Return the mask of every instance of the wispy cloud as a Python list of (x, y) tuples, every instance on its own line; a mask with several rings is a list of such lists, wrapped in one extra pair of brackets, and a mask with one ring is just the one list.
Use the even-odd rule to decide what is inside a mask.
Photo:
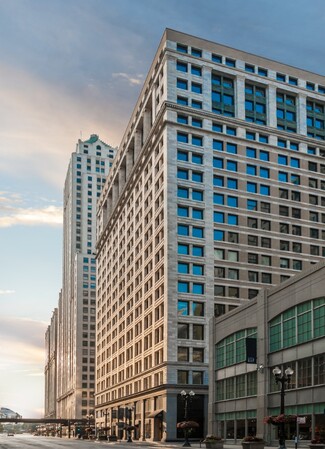
[[(42, 198), (36, 199), (30, 198), (26, 198), (19, 193), (4, 191), (0, 191), (0, 228), (11, 227), (17, 225), (43, 225), (58, 226), (62, 225), (63, 219), (63, 212), (62, 207), (53, 205), (53, 201)], [(31, 202), (42, 203), (42, 206), (36, 205), (30, 205)], [(43, 202), (47, 202), (47, 205), (43, 206)]]
[(14, 294), (15, 292), (15, 290), (1, 290), (0, 288), (0, 295), (7, 295)]
[(131, 86), (135, 86), (142, 85), (143, 81), (143, 76), (142, 74), (134, 75), (133, 76), (129, 74), (121, 72), (119, 73), (112, 73), (112, 77), (115, 78), (121, 78), (124, 80), (128, 81), (129, 85)]

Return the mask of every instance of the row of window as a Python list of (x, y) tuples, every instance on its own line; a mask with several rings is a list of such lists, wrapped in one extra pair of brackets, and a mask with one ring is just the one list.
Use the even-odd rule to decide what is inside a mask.
[(216, 384), (216, 388), (215, 392), (217, 401), (221, 401), (249, 396), (255, 396), (257, 393), (257, 373), (258, 372), (254, 371), (249, 373), (244, 374), (234, 377), (230, 377), (226, 379), (217, 381)]

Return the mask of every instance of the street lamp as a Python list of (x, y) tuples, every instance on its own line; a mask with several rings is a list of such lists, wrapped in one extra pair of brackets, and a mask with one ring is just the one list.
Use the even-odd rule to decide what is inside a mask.
[[(281, 396), (280, 410), (280, 414), (284, 416), (285, 400), (284, 401), (285, 394), (285, 385), (289, 386), (292, 376), (294, 372), (289, 366), (283, 374), (279, 367), (275, 367), (272, 372), (275, 378), (276, 383), (281, 383), (280, 398)], [(281, 421), (279, 425), (279, 433), (278, 431), (279, 439), (279, 449), (285, 449), (285, 436), (286, 438), (285, 429), (285, 422)]]
[(94, 417), (91, 413), (90, 415), (86, 415), (86, 417), (88, 421), (88, 439), (90, 439), (91, 429), (92, 431), (91, 426), (91, 419), (92, 421)]
[[(184, 418), (185, 422), (188, 421), (189, 415), (189, 407), (192, 400), (195, 395), (195, 394), (192, 390), (188, 393), (184, 390), (182, 390), (180, 394), (182, 399), (184, 400)], [(191, 447), (191, 445), (188, 439), (188, 433), (189, 429), (188, 428), (184, 428), (184, 432), (185, 440), (183, 446), (184, 447)]]

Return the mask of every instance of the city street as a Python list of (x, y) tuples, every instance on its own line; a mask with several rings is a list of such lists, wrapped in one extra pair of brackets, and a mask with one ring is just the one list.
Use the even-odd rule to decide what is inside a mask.
[[(17, 434), (14, 436), (9, 436), (5, 433), (0, 435), (0, 449), (29, 449), (33, 448), (46, 449), (72, 449), (76, 448), (85, 449), (100, 449), (105, 448), (118, 449), (116, 448), (127, 449), (145, 447), (158, 447), (175, 448), (177, 449), (181, 447), (182, 443), (159, 444), (155, 443), (136, 441), (138, 442), (127, 443), (126, 441), (110, 442), (92, 441), (76, 439), (71, 439), (52, 437), (47, 437), (33, 436), (29, 434)], [(199, 447), (199, 443), (192, 446)]]

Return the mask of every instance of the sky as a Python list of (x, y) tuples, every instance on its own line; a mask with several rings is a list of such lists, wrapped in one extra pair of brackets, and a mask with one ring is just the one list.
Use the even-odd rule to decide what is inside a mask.
[(27, 418), (42, 417), (44, 405), (44, 335), (57, 301), (62, 282), (62, 205), (63, 185), (70, 157), (79, 138), (85, 140), (92, 134), (98, 134), (101, 139), (112, 146), (118, 146), (163, 33), (167, 27), (325, 75), (325, 0), (40, 0), (0, 0), (0, 295), (0, 406), (10, 408)]

